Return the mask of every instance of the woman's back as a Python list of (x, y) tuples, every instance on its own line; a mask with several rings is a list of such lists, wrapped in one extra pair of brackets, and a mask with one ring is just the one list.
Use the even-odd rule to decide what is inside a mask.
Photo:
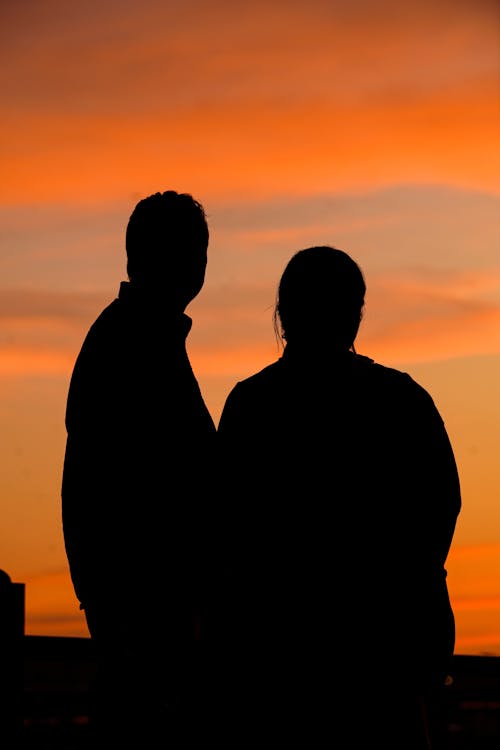
[[(347, 715), (356, 716), (359, 701), (367, 711), (367, 696), (380, 701), (370, 718), (377, 722), (386, 700), (399, 701), (408, 691), (413, 696), (441, 685), (449, 669), (454, 645), (454, 620), (447, 593), (445, 563), (460, 508), (460, 491), (455, 462), (444, 424), (429, 394), (407, 374), (375, 363), (352, 352), (305, 347), (288, 340), (282, 358), (236, 385), (229, 394), (220, 419), (218, 433), (223, 489), (225, 592), (220, 597), (225, 621), (232, 624), (225, 632), (227, 683), (234, 686), (231, 699), (240, 705), (258, 705), (257, 715), (273, 717), (275, 729), (288, 725), (291, 739), (297, 731), (311, 731), (312, 724), (331, 734)], [(406, 712), (413, 699), (400, 701), (399, 714)], [(413, 747), (408, 739), (401, 747)]]

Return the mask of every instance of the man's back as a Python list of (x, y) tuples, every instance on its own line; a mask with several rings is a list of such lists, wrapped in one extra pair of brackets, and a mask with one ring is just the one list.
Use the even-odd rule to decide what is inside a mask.
[(71, 576), (96, 649), (99, 666), (97, 715), (102, 741), (118, 741), (118, 737), (140, 741), (162, 730), (172, 740), (182, 712), (193, 706), (192, 687), (197, 681), (200, 621), (202, 602), (207, 499), (210, 495), (215, 426), (205, 404), (187, 355), (186, 339), (193, 323), (183, 310), (202, 288), (207, 260), (208, 230), (203, 208), (189, 195), (169, 191), (150, 196), (137, 204), (128, 222), (126, 237), (128, 281), (121, 281), (118, 297), (104, 309), (89, 330), (76, 361), (69, 388), (66, 415), (67, 439), (62, 482), (63, 530)]
[[(89, 331), (76, 363), (68, 395), (67, 412), (68, 441), (63, 488), (63, 505), (65, 528), (69, 542), (69, 557), (75, 585), (84, 602), (88, 585), (94, 591), (104, 582), (127, 586), (138, 577), (145, 585), (148, 571), (162, 568), (172, 570), (175, 548), (181, 555), (186, 541), (179, 525), (184, 515), (183, 524), (196, 524), (206, 498), (205, 485), (210, 464), (209, 445), (215, 430), (187, 356), (185, 340), (192, 323), (186, 315), (167, 316), (159, 305), (138, 299), (131, 288), (123, 281), (119, 297), (104, 310)], [(81, 566), (72, 555), (72, 539), (76, 548), (86, 547), (87, 557)], [(87, 529), (89, 540), (83, 540), (82, 527)], [(185, 534), (194, 541), (191, 529), (185, 528)], [(84, 579), (90, 574), (94, 577), (88, 584)], [(190, 498), (189, 507), (185, 507), (186, 494)], [(99, 564), (93, 571), (93, 561)], [(76, 512), (78, 521), (71, 519)]]

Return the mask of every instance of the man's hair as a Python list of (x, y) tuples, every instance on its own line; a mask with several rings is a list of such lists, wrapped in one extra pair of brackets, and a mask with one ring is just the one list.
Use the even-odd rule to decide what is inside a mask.
[(209, 238), (209, 232), (204, 207), (189, 194), (170, 190), (162, 193), (158, 192), (139, 201), (129, 219), (126, 232), (127, 273), (130, 280), (138, 282), (158, 279), (162, 274), (175, 275), (186, 270), (206, 257)]

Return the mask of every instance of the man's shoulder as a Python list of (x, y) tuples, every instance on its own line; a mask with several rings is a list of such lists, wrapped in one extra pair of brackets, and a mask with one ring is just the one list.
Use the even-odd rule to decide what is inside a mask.
[(123, 326), (117, 320), (120, 316), (117, 310), (117, 300), (112, 300), (98, 315), (90, 325), (84, 337), (74, 365), (72, 383), (80, 382), (82, 378), (88, 378), (103, 372), (104, 363), (112, 361), (115, 356), (116, 350), (122, 337), (119, 332)]
[(115, 298), (102, 309), (93, 322), (89, 330), (97, 330), (110, 324), (122, 316), (122, 310), (118, 298)]
[(123, 316), (118, 299), (115, 299), (105, 306), (90, 325), (84, 340), (84, 346), (91, 344), (106, 338), (110, 334), (120, 327)]

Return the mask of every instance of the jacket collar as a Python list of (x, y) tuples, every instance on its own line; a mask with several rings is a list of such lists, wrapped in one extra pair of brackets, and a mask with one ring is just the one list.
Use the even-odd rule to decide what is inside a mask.
[(178, 328), (185, 338), (191, 330), (192, 324), (192, 320), (188, 315), (181, 311), (170, 309), (165, 300), (156, 294), (145, 292), (144, 289), (136, 287), (128, 281), (122, 281), (119, 288), (118, 299), (120, 305), (124, 305), (134, 316), (145, 317), (163, 326), (166, 324), (173, 328)]

